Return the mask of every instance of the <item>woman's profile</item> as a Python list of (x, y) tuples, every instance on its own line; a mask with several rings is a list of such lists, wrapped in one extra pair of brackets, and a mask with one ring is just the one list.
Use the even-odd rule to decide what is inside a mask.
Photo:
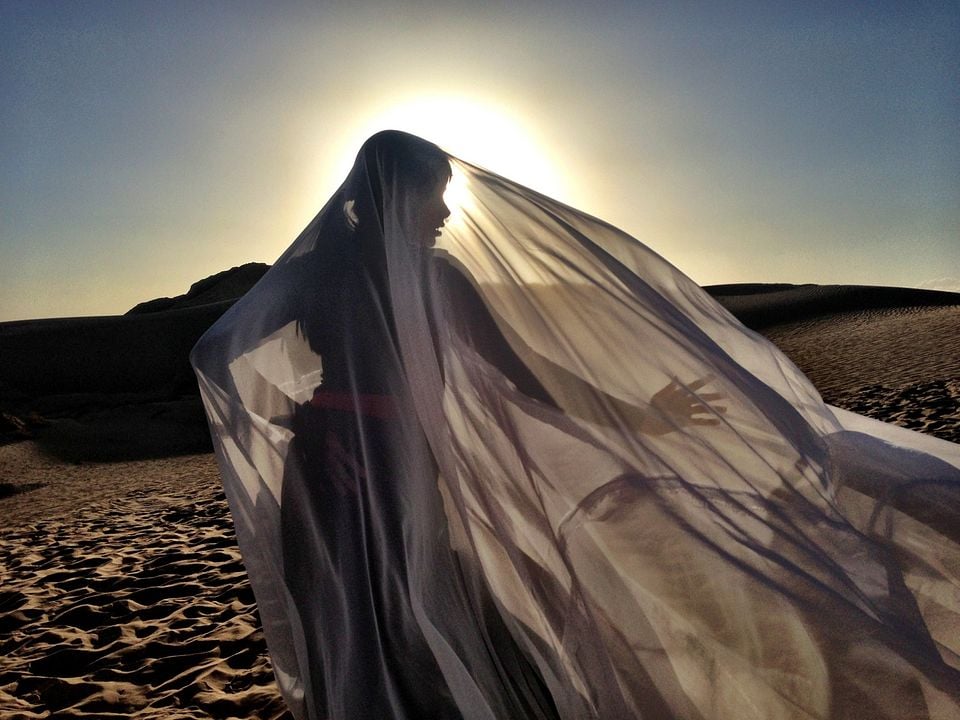
[[(448, 155), (430, 142), (388, 130), (366, 141), (346, 181), (268, 274), (202, 338), (193, 355), (225, 485), (281, 690), (296, 717), (537, 718), (952, 717), (960, 714), (958, 539), (910, 508), (960, 495), (960, 472), (948, 443), (938, 458), (846, 430), (803, 375), (771, 345), (743, 327), (670, 264), (616, 228)], [(466, 188), (452, 216), (443, 194), (453, 177)]]

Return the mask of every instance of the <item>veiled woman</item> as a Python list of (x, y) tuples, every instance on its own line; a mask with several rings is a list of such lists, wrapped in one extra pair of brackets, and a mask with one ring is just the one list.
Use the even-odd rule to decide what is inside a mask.
[[(282, 692), (301, 717), (626, 718), (955, 717), (960, 693), (957, 506), (960, 453), (945, 443), (924, 454), (846, 430), (799, 371), (767, 342), (744, 328), (671, 265), (611, 226), (456, 159), (414, 136), (386, 131), (367, 140), (348, 179), (266, 277), (204, 336), (193, 355), (238, 533)], [(448, 220), (442, 192), (452, 175), (465, 186), (456, 218)], [(877, 427), (875, 433), (916, 446), (913, 436)]]

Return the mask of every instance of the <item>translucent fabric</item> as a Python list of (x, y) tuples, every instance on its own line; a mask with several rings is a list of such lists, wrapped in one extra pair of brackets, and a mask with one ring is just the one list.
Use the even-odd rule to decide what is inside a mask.
[(745, 328), (676, 268), (616, 228), (458, 159), (415, 137), (389, 130), (366, 141), (347, 180), (264, 278), (207, 332), (192, 352), (225, 486), (281, 691), (297, 718), (897, 718), (960, 718), (960, 447), (875, 423), (827, 407), (807, 379), (769, 342)]

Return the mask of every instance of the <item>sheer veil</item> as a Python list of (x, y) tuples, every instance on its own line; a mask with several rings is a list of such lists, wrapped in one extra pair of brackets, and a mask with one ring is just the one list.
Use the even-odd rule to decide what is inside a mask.
[(697, 718), (960, 717), (960, 449), (826, 407), (805, 376), (769, 342), (744, 327), (668, 262), (628, 235), (598, 220), (456, 158), (413, 136), (389, 130), (367, 140), (344, 184), (262, 280), (206, 333), (192, 354), (235, 524), (281, 690), (297, 718)]

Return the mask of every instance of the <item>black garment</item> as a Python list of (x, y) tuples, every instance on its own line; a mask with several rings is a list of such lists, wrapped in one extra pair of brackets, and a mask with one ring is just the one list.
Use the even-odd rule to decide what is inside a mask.
[[(326, 297), (327, 329), (306, 340), (324, 359), (324, 380), (310, 401), (299, 406), (294, 414), (281, 509), (284, 576), (293, 602), (299, 607), (310, 668), (308, 705), (323, 708), (324, 698), (338, 699), (324, 710), (330, 718), (461, 718), (461, 714), (415, 619), (407, 583), (405, 537), (402, 519), (412, 512), (437, 516), (433, 561), (444, 584), (434, 591), (448, 594), (447, 604), (473, 597), (471, 612), (477, 615), (493, 652), (500, 654), (502, 683), (521, 686), (518, 703), (534, 698), (524, 717), (558, 717), (541, 676), (517, 646), (487, 590), (481, 583), (464, 593), (461, 558), (452, 551), (440, 495), (435, 486), (436, 464), (429, 463), (435, 491), (419, 494), (419, 508), (405, 508), (408, 478), (396, 476), (404, 434), (419, 430), (404, 426), (403, 399), (395, 394), (401, 369), (383, 361), (384, 339), (392, 336), (373, 279), (361, 263), (339, 275), (340, 288)], [(442, 289), (456, 317), (472, 318), (457, 328), (475, 346), (485, 348), (487, 360), (518, 372), (527, 389), (548, 399), (499, 333), (476, 290), (452, 265), (438, 259)], [(332, 338), (332, 328), (348, 328), (349, 338)], [(338, 347), (355, 348), (352, 358), (338, 357)]]

